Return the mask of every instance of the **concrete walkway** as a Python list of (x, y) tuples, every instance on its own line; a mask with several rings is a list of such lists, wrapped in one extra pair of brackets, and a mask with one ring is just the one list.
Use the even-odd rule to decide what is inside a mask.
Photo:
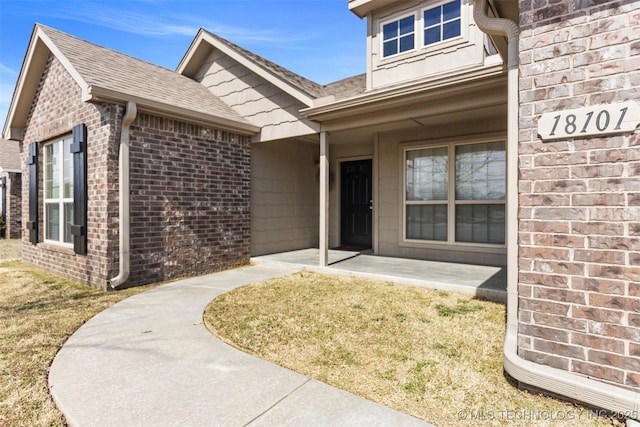
[(239, 286), (298, 271), (300, 267), (294, 264), (261, 262), (256, 266), (183, 280), (162, 286), (131, 297), (103, 311), (80, 328), (65, 344), (56, 357), (50, 369), (49, 383), (54, 400), (65, 415), (70, 426), (329, 426), (426, 426), (421, 421), (236, 350), (212, 336), (203, 325), (202, 314), (209, 302), (218, 295)]

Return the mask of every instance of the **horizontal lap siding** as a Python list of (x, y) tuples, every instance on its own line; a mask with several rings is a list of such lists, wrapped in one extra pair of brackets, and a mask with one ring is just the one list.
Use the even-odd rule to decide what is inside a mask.
[(586, 0), (542, 1), (520, 0), (520, 38), (519, 259), (519, 354), (526, 359), (640, 391), (640, 238), (640, 134), (568, 139), (544, 143), (537, 138), (537, 121), (542, 113), (631, 100), (640, 101), (640, 2), (636, 1), (602, 2)]

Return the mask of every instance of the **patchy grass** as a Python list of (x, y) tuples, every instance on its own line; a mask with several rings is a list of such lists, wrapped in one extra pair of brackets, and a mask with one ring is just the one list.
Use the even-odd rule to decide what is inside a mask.
[[(0, 426), (56, 426), (65, 425), (64, 417), (55, 406), (48, 391), (48, 374), (50, 365), (57, 352), (70, 335), (89, 319), (112, 304), (150, 287), (136, 288), (115, 292), (104, 292), (62, 279), (15, 261), (0, 262)], [(6, 241), (0, 241), (0, 255), (9, 252), (5, 246)]]
[(357, 279), (332, 277), (305, 272), (243, 287), (222, 295), (211, 302), (205, 313), (205, 323), (213, 333), (242, 350), (439, 426), (478, 425), (577, 425), (611, 425), (613, 420), (599, 418), (587, 409), (517, 389), (503, 374), (502, 349), (505, 331), (505, 308), (502, 304), (472, 299), (466, 295)]
[(20, 239), (0, 239), (0, 261), (5, 260), (21, 259), (21, 249), (22, 245)]

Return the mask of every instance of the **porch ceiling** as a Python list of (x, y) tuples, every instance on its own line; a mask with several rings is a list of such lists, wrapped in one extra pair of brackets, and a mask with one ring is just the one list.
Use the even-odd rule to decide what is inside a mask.
[(453, 86), (424, 91), (408, 92), (396, 97), (383, 98), (332, 109), (313, 114), (311, 118), (320, 122), (323, 129), (331, 133), (330, 144), (371, 141), (374, 134), (400, 130), (426, 128), (462, 124), (472, 121), (495, 120), (505, 120), (507, 111), (506, 106), (506, 79), (504, 75), (495, 75), (487, 78)]

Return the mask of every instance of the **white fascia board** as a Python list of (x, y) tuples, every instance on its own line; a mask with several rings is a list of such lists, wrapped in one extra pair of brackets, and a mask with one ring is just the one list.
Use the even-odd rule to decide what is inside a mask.
[[(48, 57), (48, 53), (53, 53), (82, 89), (84, 95), (87, 89), (87, 84), (77, 71), (44, 32), (36, 23), (31, 39), (15, 88), (8, 112), (6, 121), (2, 132), (3, 138), (13, 140), (22, 140), (24, 131), (24, 122), (28, 113), (28, 106), (21, 104), (26, 101), (21, 99), (31, 93), (34, 95), (40, 80), (41, 74)], [(27, 103), (31, 106), (31, 98)]]
[(322, 115), (339, 113), (341, 111), (347, 111), (368, 105), (400, 98), (409, 98), (423, 92), (449, 88), (454, 89), (458, 85), (470, 83), (483, 79), (502, 75), (506, 76), (504, 72), (504, 66), (500, 64), (491, 67), (473, 70), (453, 75), (446, 75), (442, 78), (415, 83), (398, 87), (394, 87), (360, 95), (332, 103), (316, 106), (300, 110), (300, 112), (303, 116), (314, 120)]
[(164, 103), (135, 96), (95, 86), (90, 86), (87, 91), (88, 97), (85, 101), (92, 102), (108, 101), (119, 103), (125, 103), (129, 101), (135, 102), (140, 110), (145, 110), (152, 113), (158, 113), (190, 122), (211, 126), (219, 127), (224, 130), (235, 132), (244, 135), (251, 136), (260, 132), (260, 127), (251, 124), (236, 121), (209, 114), (178, 107)]
[(6, 168), (0, 167), (0, 173), (21, 173), (23, 172), (19, 169)]
[(250, 70), (309, 107), (313, 106), (314, 98), (313, 98), (278, 78), (245, 56), (240, 54), (233, 49), (220, 42), (205, 31), (202, 32), (190, 48), (190, 53), (186, 55), (177, 70), (181, 74), (187, 66), (191, 58), (193, 52), (195, 52), (200, 44), (204, 42), (208, 43)]
[(88, 84), (80, 74), (66, 57), (39, 26), (37, 29), (37, 36), (43, 41), (50, 51), (63, 66), (82, 90), (82, 97), (83, 101), (88, 101)]
[(360, 18), (364, 18), (367, 14), (374, 10), (381, 8), (393, 3), (396, 0), (349, 0), (348, 6), (350, 11)]

